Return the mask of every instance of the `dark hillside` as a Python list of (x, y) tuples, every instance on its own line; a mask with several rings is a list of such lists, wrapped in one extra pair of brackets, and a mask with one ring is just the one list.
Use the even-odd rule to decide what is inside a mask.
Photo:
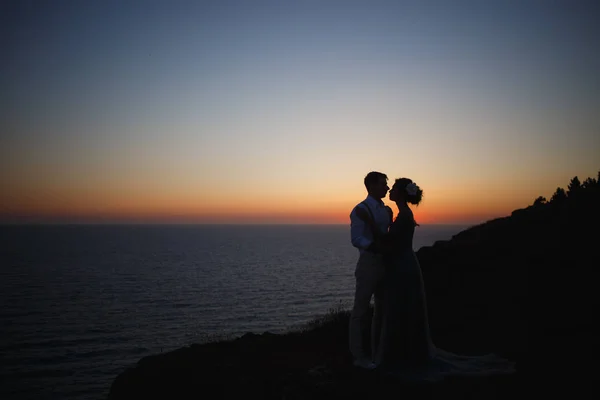
[[(538, 390), (555, 392), (561, 384), (572, 395), (586, 392), (589, 381), (582, 377), (591, 356), (593, 307), (596, 290), (592, 272), (598, 264), (600, 187), (597, 180), (589, 178), (582, 184), (574, 177), (567, 190), (559, 188), (549, 201), (539, 197), (530, 207), (514, 211), (510, 216), (489, 221), (461, 232), (451, 239), (419, 250), (418, 255), (423, 271), (428, 299), (433, 339), (437, 346), (447, 350), (467, 354), (495, 352), (517, 362), (517, 373), (510, 376), (470, 379), (448, 379), (439, 384), (408, 387), (373, 373), (355, 371), (351, 366), (347, 340), (348, 310), (335, 310), (302, 331), (283, 335), (247, 335), (235, 340), (193, 345), (169, 353), (143, 358), (135, 367), (124, 372), (116, 378), (111, 389), (110, 399), (158, 397), (171, 399), (194, 398), (233, 398), (256, 395), (260, 398), (358, 398), (380, 398), (383, 393), (391, 390), (399, 396), (411, 390), (427, 398), (511, 398), (523, 392), (522, 386), (533, 378), (528, 349), (532, 344), (542, 370), (555, 373), (546, 377), (547, 384)], [(565, 386), (568, 378), (577, 376), (579, 380)], [(560, 380), (551, 380), (555, 374)]]

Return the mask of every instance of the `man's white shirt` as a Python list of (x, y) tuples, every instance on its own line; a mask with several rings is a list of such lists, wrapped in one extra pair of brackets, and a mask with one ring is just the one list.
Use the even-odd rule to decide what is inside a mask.
[(375, 222), (381, 233), (387, 232), (392, 221), (390, 215), (389, 211), (381, 200), (374, 198), (369, 195), (364, 201), (355, 206), (350, 214), (351, 226), (351, 242), (353, 246), (358, 248), (361, 254), (370, 246), (374, 239), (370, 225), (366, 222), (360, 219), (356, 214), (356, 209), (359, 207), (363, 208), (368, 212), (367, 207), (372, 211), (369, 214), (373, 216)]

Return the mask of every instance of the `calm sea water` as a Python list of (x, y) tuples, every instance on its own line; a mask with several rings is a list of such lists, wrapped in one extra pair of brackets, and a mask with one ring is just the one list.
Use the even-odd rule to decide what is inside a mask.
[[(339, 305), (350, 307), (353, 294), (353, 274), (358, 252), (349, 242), (349, 227), (344, 225), (231, 226), (183, 225), (40, 225), (36, 226), (0, 226), (0, 398), (63, 399), (105, 399), (115, 376), (144, 356), (207, 340), (215, 335), (237, 336), (249, 332), (281, 332), (305, 323)], [(425, 225), (417, 228), (414, 249), (448, 238), (467, 227), (461, 226)]]

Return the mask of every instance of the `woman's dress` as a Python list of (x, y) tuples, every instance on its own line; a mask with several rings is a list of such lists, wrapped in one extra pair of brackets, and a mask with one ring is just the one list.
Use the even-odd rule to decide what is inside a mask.
[(428, 313), (423, 280), (420, 265), (413, 248), (413, 238), (416, 225), (411, 211), (407, 210), (400, 213), (390, 228), (387, 240), (391, 241), (392, 250), (386, 257), (387, 264), (383, 305), (383, 317), (380, 340), (374, 359), (375, 363), (387, 372), (412, 381), (435, 381), (449, 375), (485, 375), (515, 373), (514, 363), (493, 354), (482, 356), (465, 356), (452, 353), (436, 348), (432, 342), (428, 320)]

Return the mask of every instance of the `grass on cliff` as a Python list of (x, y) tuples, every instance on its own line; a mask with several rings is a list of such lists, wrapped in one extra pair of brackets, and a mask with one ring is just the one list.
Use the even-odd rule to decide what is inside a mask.
[[(282, 335), (302, 335), (311, 333), (323, 335), (324, 333), (335, 334), (345, 334), (348, 328), (349, 320), (351, 311), (345, 303), (341, 301), (333, 306), (324, 314), (316, 316), (308, 322), (291, 326), (283, 330)], [(239, 335), (220, 333), (211, 333), (209, 334), (200, 334), (193, 342), (197, 344), (206, 344), (231, 341), (238, 339)], [(256, 332), (256, 334), (261, 334), (265, 332)]]
[(345, 330), (348, 326), (351, 311), (346, 308), (344, 304), (340, 300), (340, 303), (330, 308), (326, 314), (319, 316), (305, 324), (299, 327), (298, 332), (304, 333), (317, 331), (330, 330), (334, 329), (339, 330), (342, 326)]

